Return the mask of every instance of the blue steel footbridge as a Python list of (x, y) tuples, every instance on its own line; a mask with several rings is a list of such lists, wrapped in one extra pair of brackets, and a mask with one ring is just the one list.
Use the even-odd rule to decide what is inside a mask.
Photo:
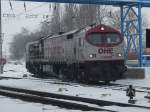
[[(125, 49), (125, 58), (127, 61), (128, 56), (128, 52), (129, 54), (131, 48), (134, 49), (134, 53), (136, 54), (138, 58), (139, 66), (142, 66), (143, 52), (143, 47), (142, 42), (143, 38), (142, 23), (142, 11), (141, 11), (143, 7), (150, 7), (150, 0), (13, 0), (16, 1), (25, 1), (42, 2), (47, 2), (62, 3), (66, 3), (83, 4), (89, 4), (106, 5), (110, 5), (118, 7), (120, 7), (120, 31), (121, 31), (123, 36), (126, 38), (127, 42), (127, 46)], [(131, 18), (130, 15), (132, 13), (134, 18)]]

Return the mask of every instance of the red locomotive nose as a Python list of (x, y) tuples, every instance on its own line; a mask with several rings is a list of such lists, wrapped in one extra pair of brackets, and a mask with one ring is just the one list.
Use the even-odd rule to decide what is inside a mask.
[(121, 35), (118, 31), (111, 28), (107, 26), (103, 25), (99, 25), (95, 27), (90, 29), (91, 30), (88, 30), (85, 37), (88, 43), (90, 43), (92, 45), (99, 47), (112, 47), (119, 44), (123, 41), (123, 37)]

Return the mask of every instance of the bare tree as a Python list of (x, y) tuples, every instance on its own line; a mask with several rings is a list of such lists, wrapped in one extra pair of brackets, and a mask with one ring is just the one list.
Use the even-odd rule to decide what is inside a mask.
[[(108, 15), (107, 18), (108, 16), (107, 20), (111, 26), (115, 27), (116, 29), (120, 29), (120, 23), (121, 19), (120, 14), (120, 10), (117, 10), (113, 11), (108, 11)], [(148, 21), (143, 14), (142, 19), (142, 28), (144, 32), (145, 29), (148, 25)], [(134, 20), (132, 21), (136, 20), (136, 18), (135, 14), (131, 11), (130, 13), (129, 11), (129, 14), (127, 18), (127, 20), (131, 20), (129, 21)]]
[(95, 24), (100, 24), (104, 23), (104, 21), (108, 14), (106, 13), (108, 13), (107, 8), (106, 6), (94, 5), (80, 5), (78, 11), (77, 10), (77, 15), (76, 19), (77, 27), (82, 27), (92, 24), (97, 23)]
[(104, 24), (105, 23), (105, 19), (108, 18), (108, 12), (109, 14), (108, 9), (104, 4), (103, 6), (97, 5), (96, 6), (96, 13), (97, 11), (96, 16), (96, 23), (102, 24), (103, 23)]
[(24, 56), (25, 48), (25, 44), (27, 41), (27, 35), (29, 35), (29, 31), (27, 29), (23, 28), (22, 27), (22, 31), (18, 34), (15, 35), (10, 47), (10, 50), (11, 54), (10, 58), (16, 60), (16, 59), (20, 59)]
[(108, 24), (109, 24), (115, 28), (118, 29), (120, 29), (120, 19), (121, 21), (120, 14), (120, 10), (117, 10), (113, 12), (111, 11), (108, 12), (108, 19), (107, 17)]
[(77, 6), (78, 5), (72, 4), (66, 4), (64, 10), (64, 15), (62, 21), (62, 25), (63, 23), (62, 28), (63, 26), (63, 31), (69, 31), (75, 29), (75, 15), (76, 11), (75, 13), (76, 10), (75, 10)]
[(50, 29), (52, 33), (57, 33), (61, 31), (61, 20), (60, 9), (60, 7), (61, 9), (60, 4), (55, 3), (54, 5), (53, 12), (53, 16), (50, 22)]
[(96, 8), (95, 5), (80, 5), (78, 12), (76, 16), (76, 24), (78, 28), (87, 26), (88, 25), (95, 23), (96, 12)]

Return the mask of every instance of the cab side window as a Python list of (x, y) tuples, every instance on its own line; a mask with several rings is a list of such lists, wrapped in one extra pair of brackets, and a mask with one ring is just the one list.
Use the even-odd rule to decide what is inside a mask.
[(67, 34), (67, 39), (73, 39), (73, 34), (69, 34), (68, 36)]

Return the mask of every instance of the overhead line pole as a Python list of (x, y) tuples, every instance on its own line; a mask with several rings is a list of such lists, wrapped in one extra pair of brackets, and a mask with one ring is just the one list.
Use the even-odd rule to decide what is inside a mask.
[(2, 12), (1, 7), (1, 0), (0, 1), (0, 74), (4, 73), (3, 72), (3, 68), (2, 59), (3, 58), (2, 55), (2, 25), (1, 12)]
[(139, 65), (141, 68), (142, 64), (143, 50), (142, 39), (142, 19), (141, 15), (142, 17), (141, 12), (141, 5), (139, 2), (138, 7), (138, 15), (139, 27), (138, 25), (139, 31)]

